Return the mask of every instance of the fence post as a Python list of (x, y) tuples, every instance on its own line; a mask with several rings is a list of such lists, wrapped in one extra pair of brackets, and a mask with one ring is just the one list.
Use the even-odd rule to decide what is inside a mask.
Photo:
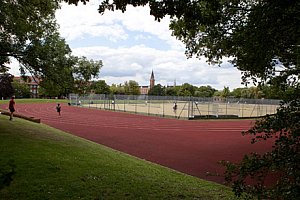
[(209, 107), (210, 103), (208, 101), (208, 113), (207, 118), (209, 118), (210, 112)]
[(137, 113), (137, 100), (136, 96), (133, 96), (135, 100), (135, 113)]
[(194, 117), (194, 107), (193, 109), (194, 105), (194, 98), (192, 96), (191, 103), (191, 117)]
[(124, 107), (123, 108), (124, 112), (126, 112), (125, 105), (125, 103), (126, 101), (124, 97)]
[(242, 102), (242, 117), (245, 117), (243, 116), (244, 108), (244, 104)]
[(150, 115), (150, 102), (151, 102), (148, 96), (147, 106), (148, 104), (148, 115)]
[(225, 115), (227, 116), (228, 112), (227, 108), (228, 110), (228, 102), (226, 97), (226, 103), (225, 101), (226, 107), (226, 111)]

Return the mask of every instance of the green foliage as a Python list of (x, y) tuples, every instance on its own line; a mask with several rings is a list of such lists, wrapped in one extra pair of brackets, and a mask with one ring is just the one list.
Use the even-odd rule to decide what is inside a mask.
[(106, 84), (105, 80), (100, 80), (98, 81), (93, 81), (91, 85), (91, 90), (95, 90), (93, 91), (97, 94), (110, 94), (110, 87)]
[(255, 87), (253, 86), (249, 88), (245, 87), (246, 88), (237, 88), (233, 90), (230, 94), (232, 96), (236, 98), (240, 98), (257, 99), (264, 98), (269, 99), (273, 99), (272, 96), (267, 96), (261, 88), (262, 87)]
[(87, 82), (93, 78), (97, 78), (99, 76), (100, 70), (101, 69), (103, 65), (101, 60), (99, 61), (89, 60), (85, 57), (84, 56), (80, 58), (79, 58), (76, 64), (76, 66), (74, 66), (73, 71), (75, 75), (75, 79), (78, 80), (82, 80), (86, 82)]
[(152, 88), (149, 90), (148, 95), (159, 96), (165, 96), (165, 87), (164, 87), (160, 84), (155, 85), (153, 88)]
[(129, 80), (127, 83), (127, 80), (124, 84), (124, 88), (125, 94), (130, 95), (139, 95), (140, 93), (139, 85), (136, 81), (132, 80)]
[(11, 83), (13, 82), (13, 75), (6, 73), (0, 73), (0, 99), (4, 98), (5, 99), (11, 97), (14, 93), (14, 91)]
[(124, 95), (125, 94), (125, 90), (123, 85), (122, 84), (116, 85), (117, 84), (112, 84), (110, 87), (111, 94), (117, 94)]
[(215, 91), (213, 95), (215, 97), (221, 97), (222, 93), (222, 91)]
[(221, 93), (221, 97), (227, 98), (227, 96), (228, 98), (230, 94), (230, 90), (229, 87), (224, 87), (224, 88)]
[(96, 78), (99, 76), (100, 70), (101, 69), (103, 65), (101, 60), (99, 61), (89, 60), (85, 57), (78, 58), (76, 65), (73, 66), (73, 73), (75, 80), (76, 87), (77, 93), (82, 94), (84, 94), (90, 90), (90, 81), (92, 78)]
[(31, 2), (18, 0), (16, 1), (1, 1), (0, 4), (1, 9), (0, 18), (0, 25), (1, 29), (0, 36), (0, 44), (1, 48), (0, 53), (0, 64), (1, 68), (5, 68), (10, 61), (10, 57), (13, 57), (23, 64), (31, 70), (31, 64), (23, 58), (27, 57), (28, 59), (28, 54), (32, 52), (31, 48), (27, 48), (30, 46), (34, 46), (37, 41), (42, 42), (46, 38), (50, 36), (57, 28), (55, 20), (55, 11), (59, 6), (58, 1), (54, 0), (32, 0)]
[(35, 76), (40, 78), (42, 80), (41, 85), (44, 89), (51, 88), (54, 86), (62, 93), (69, 89), (73, 83), (72, 67), (77, 61), (71, 54), (71, 50), (67, 44), (66, 44), (64, 39), (60, 38), (59, 33), (52, 32), (51, 36), (48, 36), (42, 40), (35, 40), (31, 44), (27, 46), (27, 52), (26, 56), (23, 56), (21, 63), (23, 64), (21, 69), (25, 72), (28, 70)]
[[(54, 97), (58, 97), (67, 96), (72, 90), (69, 88), (65, 88), (63, 84), (67, 82), (60, 83), (62, 84), (60, 85), (53, 81), (48, 79), (45, 79), (40, 82), (39, 92), (39, 96), (42, 97), (49, 97), (49, 98)], [(73, 82), (70, 82), (71, 85)], [(73, 86), (69, 86), (71, 87)]]
[(1, 29), (0, 36), (0, 72), (7, 71), (11, 58), (15, 58), (20, 64), (20, 70), (22, 74), (29, 73), (42, 80), (41, 84), (43, 96), (65, 96), (73, 90), (74, 80), (73, 74), (79, 83), (84, 86), (83, 91), (85, 91), (87, 85), (87, 81), (92, 77), (96, 77), (102, 65), (102, 61), (87, 61), (86, 58), (78, 58), (71, 55), (71, 50), (63, 38), (61, 38), (58, 32), (58, 26), (55, 19), (55, 12), (59, 7), (60, 0), (39, 0), (25, 1), (18, 0), (14, 1), (0, 1), (1, 10), (0, 17), (0, 25)]
[(179, 90), (177, 94), (179, 96), (193, 96), (195, 91), (195, 87), (192, 85), (187, 83), (183, 83), (185, 84), (181, 85)]
[(30, 89), (28, 85), (25, 83), (21, 83), (17, 81), (13, 81), (12, 84), (12, 86), (14, 90), (14, 96), (17, 98), (29, 98), (31, 93), (30, 94)]
[(236, 98), (242, 98), (242, 94), (245, 89), (248, 89), (246, 88), (237, 88), (233, 89), (233, 91), (229, 94), (232, 96)]
[(167, 87), (166, 90), (166, 96), (177, 96), (177, 95), (179, 88), (178, 86), (174, 87)]
[[(298, 199), (300, 195), (300, 170), (299, 166), (300, 160), (300, 101), (299, 97), (282, 105), (274, 116), (267, 116), (261, 120), (257, 121), (255, 125), (248, 131), (243, 134), (256, 136), (252, 140), (252, 144), (272, 138), (275, 142), (272, 151), (260, 155), (256, 153), (252, 153), (251, 155), (246, 155), (240, 163), (236, 164), (224, 161), (222, 162), (227, 168), (225, 175), (227, 181), (233, 184), (232, 187), (235, 194), (239, 196), (244, 192), (253, 197), (257, 197), (260, 199)], [(265, 187), (265, 181), (272, 176), (273, 180), (271, 186)], [(255, 180), (254, 185), (248, 185), (249, 178)]]
[(213, 97), (214, 94), (217, 90), (213, 88), (210, 86), (200, 86), (200, 87), (196, 89), (194, 96), (199, 97)]

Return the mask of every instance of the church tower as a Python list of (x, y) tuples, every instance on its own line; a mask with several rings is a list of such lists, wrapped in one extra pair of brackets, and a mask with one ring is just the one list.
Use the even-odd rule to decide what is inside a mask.
[(150, 79), (150, 89), (152, 89), (154, 87), (155, 83), (154, 74), (152, 69), (152, 71)]

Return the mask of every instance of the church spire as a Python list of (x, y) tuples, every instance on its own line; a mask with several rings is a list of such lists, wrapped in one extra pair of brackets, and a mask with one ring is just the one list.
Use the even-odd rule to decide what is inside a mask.
[(151, 75), (150, 81), (151, 80), (153, 79), (154, 81), (154, 76), (153, 69)]
[(154, 87), (155, 83), (154, 74), (152, 69), (152, 71), (150, 79), (150, 89)]

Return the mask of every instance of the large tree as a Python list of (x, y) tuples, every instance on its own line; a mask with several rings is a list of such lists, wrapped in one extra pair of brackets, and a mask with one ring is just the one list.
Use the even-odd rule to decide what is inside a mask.
[(91, 84), (91, 90), (95, 90), (93, 91), (97, 94), (110, 94), (111, 90), (110, 92), (110, 88), (109, 85), (106, 84), (105, 80), (100, 80), (96, 81), (93, 81)]
[(77, 62), (79, 60), (71, 55), (71, 50), (63, 38), (61, 38), (58, 32), (58, 25), (55, 18), (55, 13), (58, 8), (61, 0), (33, 0), (29, 1), (21, 0), (16, 0), (12, 1), (8, 0), (0, 1), (1, 12), (0, 13), (0, 72), (7, 71), (12, 60), (14, 59), (20, 63), (20, 70), (23, 75), (29, 73), (41, 81), (41, 86), (52, 94), (65, 95), (71, 91), (74, 82), (73, 77), (73, 67)]
[(17, 98), (30, 98), (31, 93), (30, 90), (29, 85), (28, 87), (27, 83), (22, 82), (18, 81), (13, 81), (12, 84), (12, 86), (14, 90), (14, 96)]
[(111, 94), (117, 94), (124, 95), (125, 94), (125, 90), (123, 85), (122, 84), (116, 85), (117, 84), (113, 84), (110, 86), (110, 90)]
[(14, 1), (4, 0), (0, 2), (0, 6), (1, 10), (0, 15), (0, 72), (7, 72), (10, 64), (13, 58), (20, 62), (23, 68), (23, 73), (26, 70), (31, 72), (35, 72), (35, 69), (42, 69), (44, 66), (38, 66), (31, 61), (40, 59), (40, 57), (36, 57), (36, 54), (41, 54), (41, 48), (35, 47), (38, 44), (44, 43), (50, 37), (52, 37), (52, 33), (56, 31), (57, 27), (55, 20), (55, 11), (59, 6), (58, 1), (48, 0), (35, 0), (31, 1), (17, 0)]
[(195, 91), (195, 86), (192, 85), (188, 83), (185, 83), (181, 85), (179, 90), (177, 94), (179, 96), (193, 96)]
[(165, 87), (164, 87), (160, 84), (158, 84), (154, 86), (153, 87), (152, 89), (151, 87), (148, 93), (148, 95), (157, 96), (165, 96), (166, 92), (165, 89), (166, 91)]
[(195, 94), (196, 97), (212, 97), (217, 90), (213, 88), (210, 86), (200, 86), (200, 87), (196, 89)]
[(73, 73), (75, 80), (77, 90), (80, 94), (84, 94), (90, 90), (91, 81), (93, 78), (97, 78), (99, 77), (100, 69), (101, 69), (103, 65), (101, 60), (99, 61), (89, 60), (85, 57), (80, 57), (76, 63), (77, 64), (73, 66)]
[(0, 99), (5, 99), (10, 97), (14, 94), (14, 90), (12, 86), (13, 79), (13, 75), (6, 73), (0, 73)]
[(139, 85), (136, 81), (132, 80), (128, 80), (130, 81), (125, 81), (124, 86), (125, 94), (128, 95), (139, 95), (140, 93), (140, 89)]
[[(243, 73), (243, 81), (247, 84), (251, 79), (256, 84), (262, 85), (266, 82), (283, 91), (289, 88), (289, 93), (283, 93), (283, 102), (276, 115), (267, 117), (257, 122), (254, 128), (246, 133), (252, 134), (257, 138), (256, 143), (260, 139), (274, 138), (274, 146), (272, 151), (260, 156), (253, 154), (245, 157), (242, 162), (233, 167), (228, 164), (227, 180), (233, 180), (233, 187), (237, 195), (245, 191), (255, 195), (259, 198), (272, 199), (295, 199), (300, 196), (300, 169), (299, 165), (300, 157), (299, 141), (300, 129), (299, 125), (300, 117), (300, 86), (299, 82), (300, 76), (300, 0), (294, 0), (179, 0), (104, 0), (98, 10), (102, 14), (106, 10), (119, 10), (126, 11), (127, 5), (140, 6), (150, 5), (150, 13), (158, 21), (168, 14), (172, 20), (170, 26), (174, 36), (186, 44), (186, 53), (188, 57), (196, 56), (200, 58), (205, 55), (208, 62), (214, 64), (220, 64), (224, 57), (231, 59), (231, 63)], [(268, 188), (264, 188), (265, 175), (271, 171), (279, 172), (275, 184)], [(259, 178), (253, 187), (247, 187), (246, 180), (250, 177)], [(79, 0), (64, 0), (76, 4)], [(233, 175), (237, 175), (237, 179), (231, 179)]]
[(1, 10), (0, 15), (0, 47), (1, 45), (0, 54), (0, 64), (1, 68), (7, 67), (13, 57), (25, 65), (31, 65), (28, 61), (23, 61), (24, 56), (27, 56), (29, 50), (31, 50), (26, 47), (34, 45), (35, 41), (42, 41), (51, 35), (53, 31), (57, 30), (57, 25), (55, 21), (55, 11), (59, 6), (58, 1), (52, 0), (38, 0), (28, 1), (20, 0), (13, 1), (7, 0), (0, 1), (0, 6)]
[(78, 62), (78, 58), (71, 55), (71, 50), (63, 38), (60, 37), (58, 32), (51, 32), (53, 33), (42, 40), (33, 40), (31, 44), (27, 45), (26, 50), (26, 55), (23, 55), (20, 61), (21, 65), (21, 70), (25, 73), (29, 71), (33, 75), (41, 80), (40, 82), (41, 86), (47, 91), (48, 89), (48, 95), (53, 96), (50, 94), (57, 94), (54, 96), (64, 96), (71, 92), (74, 82), (73, 73), (73, 69), (77, 62)]

